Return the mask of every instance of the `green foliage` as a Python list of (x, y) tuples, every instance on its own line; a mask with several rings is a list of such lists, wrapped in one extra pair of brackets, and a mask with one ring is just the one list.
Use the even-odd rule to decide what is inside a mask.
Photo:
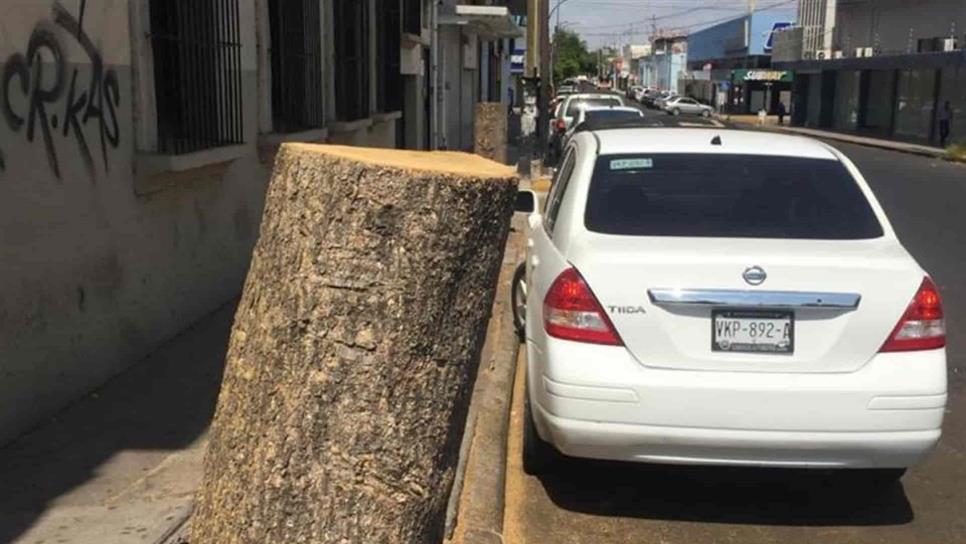
[(553, 72), (555, 81), (560, 81), (583, 74), (591, 74), (596, 72), (597, 59), (594, 54), (588, 51), (586, 42), (582, 40), (577, 33), (563, 29), (557, 29), (554, 36), (554, 44), (555, 52)]

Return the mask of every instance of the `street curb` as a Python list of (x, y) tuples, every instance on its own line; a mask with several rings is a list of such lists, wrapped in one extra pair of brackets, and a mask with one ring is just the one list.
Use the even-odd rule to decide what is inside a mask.
[(180, 516), (174, 520), (168, 530), (159, 538), (153, 544), (188, 544), (188, 532), (190, 528), (190, 522), (194, 509), (193, 501), (190, 507)]
[(519, 341), (514, 329), (509, 307), (510, 285), (514, 272), (523, 255), (523, 232), (516, 219), (505, 252), (499, 285), (493, 305), (493, 315), (487, 334), (488, 349), (484, 351), (472, 399), (460, 452), (460, 458), (450, 498), (445, 531), (446, 541), (455, 544), (502, 544), (504, 512), (507, 444), (514, 374)]
[(762, 126), (758, 125), (732, 121), (733, 125), (739, 128), (794, 135), (816, 139), (826, 139), (866, 147), (881, 149), (913, 155), (948, 160), (946, 152), (932, 151), (895, 145), (888, 141), (877, 142), (865, 140), (858, 141), (848, 135), (841, 135), (836, 133), (830, 132), (819, 135), (804, 133), (772, 126)]

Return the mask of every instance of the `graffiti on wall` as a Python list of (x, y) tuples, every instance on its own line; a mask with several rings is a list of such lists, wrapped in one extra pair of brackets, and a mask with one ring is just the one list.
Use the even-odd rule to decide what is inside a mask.
[[(58, 2), (53, 3), (50, 19), (38, 22), (30, 35), (25, 52), (14, 53), (6, 61), (0, 80), (0, 110), (9, 130), (24, 136), (29, 143), (42, 138), (50, 168), (58, 180), (63, 177), (55, 137), (74, 141), (91, 181), (96, 181), (97, 171), (92, 144), (96, 145), (105, 172), (109, 171), (108, 148), (116, 149), (120, 142), (120, 129), (116, 111), (120, 103), (120, 86), (116, 71), (105, 67), (100, 53), (83, 27), (85, 0), (80, 5), (79, 16), (75, 17)], [(76, 41), (88, 58), (90, 67), (89, 82), (79, 81), (79, 69), (75, 66), (68, 77), (68, 67), (60, 37), (66, 34)], [(89, 143), (85, 128), (96, 127), (98, 141)], [(0, 170), (4, 169), (3, 151), (0, 149)], [(13, 98), (18, 95), (20, 107), (15, 106)]]

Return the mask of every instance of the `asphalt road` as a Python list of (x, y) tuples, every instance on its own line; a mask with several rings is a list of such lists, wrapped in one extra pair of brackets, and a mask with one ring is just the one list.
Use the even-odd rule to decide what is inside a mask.
[(943, 437), (937, 449), (925, 464), (912, 470), (892, 489), (873, 493), (834, 476), (820, 477), (807, 471), (671, 467), (569, 460), (550, 475), (537, 478), (524, 475), (520, 466), (520, 431), (522, 423), (519, 398), (515, 400), (512, 417), (508, 469), (505, 533), (507, 543), (659, 543), (663, 544), (730, 543), (952, 543), (966, 542), (966, 397), (963, 386), (966, 363), (966, 283), (960, 277), (966, 268), (966, 166), (906, 154), (835, 143), (863, 171), (891, 219), (900, 239), (922, 266), (933, 274), (944, 296), (949, 333), (950, 396)]

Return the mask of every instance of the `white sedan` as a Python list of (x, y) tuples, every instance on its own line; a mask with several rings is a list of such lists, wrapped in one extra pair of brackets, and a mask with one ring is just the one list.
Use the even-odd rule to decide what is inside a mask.
[(526, 341), (527, 379), (524, 469), (533, 474), (545, 469), (558, 451), (573, 457), (657, 463), (864, 470), (850, 471), (877, 483), (894, 481), (928, 454), (940, 438), (947, 392), (944, 314), (937, 286), (902, 246), (862, 175), (844, 155), (823, 143), (794, 136), (723, 130), (642, 128), (576, 133), (568, 145), (543, 211), (535, 211), (533, 193), (523, 192), (517, 208), (530, 214), (527, 262), (514, 288), (518, 322)]
[(596, 106), (588, 106), (581, 108), (565, 133), (563, 137), (563, 143), (566, 144), (579, 126), (586, 122), (612, 121), (642, 119), (644, 116), (642, 111), (637, 108), (611, 105), (606, 107)]
[(713, 113), (713, 108), (707, 104), (702, 104), (691, 98), (683, 97), (674, 97), (662, 102), (662, 109), (670, 115), (679, 115), (683, 114), (700, 115), (706, 117), (710, 117)]

